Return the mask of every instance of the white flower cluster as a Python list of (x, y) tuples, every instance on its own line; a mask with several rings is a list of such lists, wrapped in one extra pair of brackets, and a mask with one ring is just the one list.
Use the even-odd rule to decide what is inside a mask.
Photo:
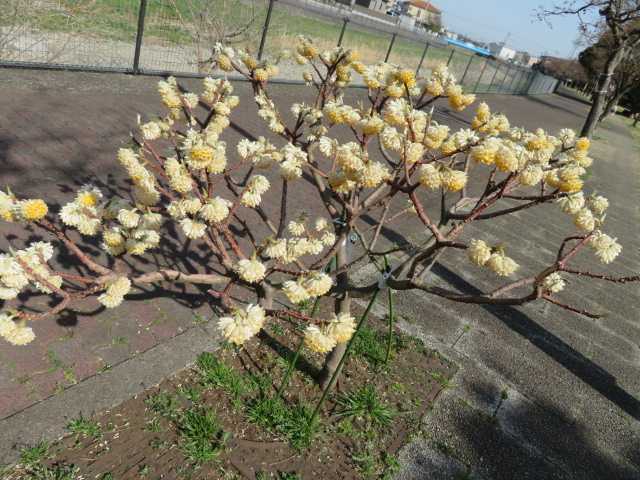
[(331, 231), (329, 223), (323, 218), (318, 218), (315, 223), (313, 230), (306, 228), (304, 215), (297, 220), (291, 221), (288, 226), (288, 230), (294, 236), (290, 238), (280, 238), (276, 239), (269, 237), (263, 242), (263, 252), (266, 257), (277, 260), (285, 264), (294, 262), (303, 255), (317, 255), (321, 253), (325, 247), (333, 246), (336, 240), (335, 234)]
[(0, 336), (10, 343), (17, 346), (22, 346), (31, 342), (35, 339), (35, 335), (32, 329), (21, 322), (15, 322), (12, 316), (6, 313), (0, 313)]
[(355, 331), (355, 320), (351, 315), (344, 313), (332, 316), (333, 317), (326, 326), (322, 328), (315, 325), (310, 325), (305, 329), (304, 338), (305, 345), (314, 352), (325, 354), (332, 350), (337, 344), (347, 342), (353, 335)]
[(264, 309), (258, 305), (250, 304), (244, 310), (240, 309), (235, 310), (231, 316), (221, 317), (218, 322), (218, 327), (227, 340), (237, 345), (241, 345), (248, 340), (257, 334), (263, 326), (266, 318)]
[(284, 282), (282, 290), (290, 301), (296, 305), (311, 298), (318, 297), (326, 294), (331, 289), (333, 282), (330, 276), (323, 272), (315, 272), (315, 271), (299, 277), (297, 281), (289, 280)]
[(102, 248), (111, 255), (116, 256), (126, 253), (133, 255), (143, 255), (147, 250), (158, 247), (160, 240), (159, 231), (164, 219), (160, 214), (152, 212), (140, 213), (137, 209), (133, 208), (124, 201), (115, 199), (105, 208), (105, 218), (112, 221), (111, 225), (103, 231), (102, 240)]
[(84, 185), (76, 194), (74, 201), (67, 203), (62, 207), (59, 215), (61, 220), (65, 225), (76, 228), (81, 234), (91, 236), (96, 235), (101, 227), (104, 210), (104, 206), (101, 202), (103, 195), (99, 189), (90, 185)]
[(603, 224), (605, 217), (605, 212), (609, 205), (608, 201), (605, 197), (595, 194), (585, 199), (583, 192), (578, 192), (566, 196), (557, 200), (562, 210), (562, 211), (573, 216), (573, 220), (576, 227), (585, 232), (591, 232)]
[(484, 241), (476, 239), (471, 239), (467, 252), (469, 259), (475, 264), (479, 266), (486, 266), (500, 276), (511, 276), (520, 266), (512, 259), (506, 256), (502, 247), (496, 247), (492, 248), (487, 245)]
[(542, 285), (543, 289), (549, 292), (553, 293), (557, 293), (563, 290), (566, 284), (565, 280), (562, 277), (558, 272), (553, 272), (544, 278)]
[(359, 144), (355, 142), (349, 142), (335, 148), (335, 156), (337, 169), (330, 173), (328, 181), (332, 189), (338, 193), (347, 193), (357, 188), (374, 188), (390, 178), (390, 172), (382, 163), (369, 159), (366, 150), (363, 150)]
[(258, 115), (267, 122), (269, 129), (275, 133), (280, 133), (284, 132), (285, 128), (280, 119), (274, 104), (262, 91), (259, 94), (255, 96), (255, 100), (259, 107)]
[(225, 169), (227, 164), (226, 151), (226, 143), (218, 139), (219, 131), (214, 131), (213, 135), (206, 131), (200, 133), (193, 129), (189, 129), (183, 142), (181, 148), (187, 164), (193, 171), (198, 171), (205, 170), (210, 173), (217, 174), (222, 173)]
[(270, 183), (268, 179), (261, 175), (253, 175), (247, 182), (247, 184), (241, 196), (240, 201), (241, 204), (249, 208), (254, 208), (260, 205), (262, 200), (262, 196), (270, 187)]
[(205, 235), (208, 224), (219, 223), (225, 220), (229, 215), (232, 202), (220, 197), (209, 198), (204, 205), (198, 197), (188, 197), (180, 200), (174, 200), (168, 205), (167, 210), (171, 217), (179, 221), (181, 229), (187, 238), (192, 239), (198, 239)]
[(255, 142), (245, 138), (241, 140), (237, 145), (237, 151), (240, 157), (244, 160), (251, 161), (254, 166), (263, 169), (271, 168), (273, 165), (281, 162), (283, 158), (283, 154), (272, 144), (264, 137), (260, 136)]
[(157, 187), (157, 183), (154, 175), (149, 172), (141, 160), (139, 155), (130, 149), (121, 148), (118, 153), (118, 159), (120, 163), (125, 169), (134, 184), (134, 192), (137, 202), (145, 206), (154, 206), (160, 199), (160, 195)]
[(98, 301), (107, 308), (114, 308), (120, 305), (124, 299), (124, 296), (129, 293), (131, 286), (131, 281), (126, 277), (121, 276), (111, 280), (107, 283), (105, 292), (98, 297)]
[[(24, 249), (16, 251), (11, 254), (0, 254), (0, 300), (10, 300), (16, 298), (21, 291), (32, 281), (35, 288), (40, 291), (48, 294), (52, 292), (50, 286), (60, 288), (62, 284), (62, 277), (52, 274), (47, 262), (53, 257), (53, 246), (46, 242), (34, 242)], [(23, 268), (20, 262), (24, 263), (27, 268)]]
[(622, 246), (618, 243), (616, 238), (613, 238), (606, 234), (598, 230), (597, 229), (589, 239), (589, 245), (593, 250), (602, 263), (607, 264), (612, 262), (622, 251)]
[(254, 258), (252, 259), (242, 259), (237, 262), (235, 269), (241, 279), (248, 283), (258, 283), (263, 280), (266, 272), (266, 266), (258, 260)]

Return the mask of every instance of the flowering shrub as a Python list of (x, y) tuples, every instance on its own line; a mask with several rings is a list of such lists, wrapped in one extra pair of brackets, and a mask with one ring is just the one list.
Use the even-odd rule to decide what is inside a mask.
[[(13, 302), (22, 291), (32, 288), (57, 298), (52, 308), (38, 313), (7, 307), (0, 317), (0, 335), (12, 344), (23, 345), (35, 339), (29, 322), (62, 312), (80, 298), (93, 297), (106, 308), (116, 308), (136, 286), (163, 281), (204, 284), (223, 312), (218, 325), (225, 339), (239, 346), (257, 334), (272, 316), (292, 316), (305, 323), (304, 344), (311, 350), (327, 355), (325, 374), (335, 372), (346, 345), (358, 327), (349, 309), (349, 297), (375, 294), (383, 286), (379, 281), (356, 285), (349, 274), (358, 261), (368, 258), (375, 262), (393, 252), (375, 250), (383, 226), (391, 229), (396, 218), (411, 215), (424, 225), (425, 241), (422, 247), (401, 245), (393, 250), (397, 259), (385, 276), (384, 285), (395, 290), (416, 289), (457, 302), (485, 304), (519, 305), (539, 299), (585, 315), (595, 316), (556, 298), (568, 276), (577, 275), (616, 282), (633, 281), (639, 277), (615, 277), (581, 270), (569, 265), (579, 251), (589, 247), (604, 265), (614, 261), (622, 247), (603, 230), (608, 201), (603, 196), (583, 194), (583, 177), (590, 165), (589, 141), (564, 128), (555, 136), (541, 129), (531, 132), (511, 126), (507, 118), (480, 102), (470, 127), (454, 131), (434, 120), (430, 107), (436, 99), (446, 99), (453, 110), (462, 110), (474, 103), (476, 97), (465, 93), (444, 65), (435, 69), (429, 79), (416, 78), (413, 72), (391, 64), (363, 65), (354, 51), (339, 48), (320, 53), (310, 40), (301, 39), (293, 56), (298, 63), (308, 66), (302, 77), (315, 95), (313, 103), (293, 103), (289, 112), (279, 110), (268, 91), (269, 79), (277, 73), (277, 66), (228, 47), (215, 47), (215, 66), (224, 72), (238, 72), (252, 84), (258, 111), (274, 138), (243, 139), (232, 147), (221, 138), (239, 101), (226, 78), (205, 78), (201, 94), (185, 92), (173, 77), (159, 83), (158, 91), (168, 114), (141, 124), (133, 136), (135, 147), (121, 149), (116, 156), (133, 183), (131, 201), (116, 197), (107, 198), (96, 186), (86, 185), (54, 216), (42, 199), (20, 199), (9, 191), (0, 193), (0, 215), (4, 221), (25, 223), (43, 229), (66, 248), (90, 273), (79, 275), (56, 270), (48, 263), (54, 252), (54, 243), (40, 242), (0, 256), (0, 299)], [(556, 258), (534, 276), (515, 278), (520, 267), (509, 255), (509, 246), (488, 244), (483, 238), (461, 241), (464, 227), (550, 202), (572, 217), (575, 227), (560, 244)], [(143, 255), (159, 246), (167, 223), (174, 222), (193, 248), (203, 244), (215, 260), (201, 265), (199, 274), (167, 269), (136, 275), (124, 273), (118, 258)], [(471, 295), (430, 285), (423, 279), (439, 254), (450, 248), (504, 282), (491, 292)], [(315, 217), (290, 211), (289, 192), (303, 182), (311, 182), (323, 207), (327, 215)], [(85, 237), (100, 237), (105, 253), (116, 258), (113, 269), (90, 258), (68, 232), (75, 229)], [(297, 304), (324, 296), (335, 298), (336, 315), (318, 320), (300, 312)], [(350, 105), (343, 100), (343, 90), (357, 74), (367, 86), (367, 104)], [(232, 301), (232, 291), (241, 288), (253, 293), (247, 305)], [(347, 246), (355, 238), (363, 245), (357, 256), (351, 259)], [(391, 200), (404, 197), (407, 207), (392, 214)], [(351, 141), (339, 142), (333, 133), (339, 128), (350, 133)], [(280, 208), (271, 216), (263, 206), (266, 197)], [(434, 219), (424, 205), (437, 202), (440, 218)], [(362, 221), (362, 217), (380, 213), (373, 228)], [(274, 308), (275, 297), (290, 304), (292, 308)], [(333, 258), (337, 259), (333, 271), (323, 268)], [(469, 195), (470, 185), (479, 194)]]

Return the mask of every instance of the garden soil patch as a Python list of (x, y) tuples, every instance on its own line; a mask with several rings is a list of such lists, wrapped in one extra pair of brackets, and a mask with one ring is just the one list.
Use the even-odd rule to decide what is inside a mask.
[[(274, 397), (300, 340), (296, 326), (285, 320), (272, 320), (265, 330), (239, 350), (229, 346), (209, 355), (230, 371), (241, 387), (236, 393), (207, 379), (198, 365), (123, 403), (116, 408), (83, 421), (92, 425), (99, 424), (99, 433), (76, 431), (48, 449), (48, 453), (38, 460), (39, 468), (54, 470), (73, 465), (74, 471), (84, 479), (182, 479), (271, 478), (338, 479), (381, 478), (393, 471), (395, 455), (411, 433), (418, 429), (422, 418), (453, 374), (455, 367), (435, 352), (427, 349), (417, 339), (394, 333), (391, 359), (386, 368), (383, 364), (387, 341), (387, 327), (384, 322), (371, 320), (356, 342), (337, 387), (323, 407), (319, 426), (308, 447), (298, 445), (281, 430), (258, 423), (249, 413), (259, 398)], [(303, 349), (282, 399), (286, 408), (303, 407), (312, 410), (321, 394), (315, 380), (320, 370), (322, 357)], [(218, 447), (209, 459), (197, 461), (189, 454), (184, 425), (185, 412), (213, 412), (221, 431), (215, 433)], [(376, 425), (361, 415), (348, 415), (341, 411), (340, 396), (372, 387), (381, 405), (394, 414), (386, 425)], [(29, 473), (35, 471), (33, 466), (17, 466), (5, 479), (42, 478)]]

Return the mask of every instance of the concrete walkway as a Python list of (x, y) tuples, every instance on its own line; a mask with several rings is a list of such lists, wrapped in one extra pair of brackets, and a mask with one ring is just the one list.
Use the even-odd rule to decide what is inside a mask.
[[(640, 479), (640, 323), (639, 286), (587, 285), (575, 280), (564, 298), (608, 315), (599, 322), (578, 317), (551, 305), (534, 304), (523, 308), (487, 308), (454, 304), (409, 293), (397, 296), (396, 306), (403, 318), (402, 327), (424, 338), (427, 343), (460, 365), (459, 375), (423, 424), (423, 439), (404, 450), (402, 478), (456, 478), (470, 470), (472, 478), (497, 479), (530, 478)], [(115, 191), (124, 185), (114, 156), (118, 146), (124, 144), (138, 112), (161, 112), (155, 91), (156, 79), (124, 76), (0, 70), (0, 183), (23, 195), (36, 194), (56, 203), (69, 201), (72, 188), (92, 179)], [(79, 384), (114, 365), (137, 372), (143, 379), (112, 374), (113, 395), (106, 404), (113, 404), (136, 392), (117, 383), (137, 384), (139, 391), (149, 384), (134, 357), (157, 354), (157, 348), (211, 318), (211, 310), (193, 290), (175, 291), (174, 300), (162, 299), (162, 292), (147, 292), (118, 309), (106, 312), (85, 304), (72, 315), (37, 325), (38, 341), (20, 350), (0, 343), (0, 432), (13, 425), (14, 431), (0, 439), (0, 464), (16, 457), (15, 443), (29, 443), (39, 432), (15, 431), (21, 417), (27, 423), (33, 411), (47, 412), (47, 402), (59, 406), (61, 390), (85, 392), (83, 414), (105, 407), (104, 399), (93, 396)], [(612, 269), (626, 275), (640, 270), (638, 242), (640, 158), (626, 130), (616, 122), (602, 130), (593, 154), (597, 159), (587, 189), (596, 188), (611, 200), (607, 231), (618, 237), (625, 250)], [(541, 265), (570, 227), (569, 220), (552, 205), (536, 211), (524, 211), (508, 223), (480, 224), (467, 234), (508, 243), (521, 264), (531, 269)], [(531, 97), (485, 96), (494, 110), (506, 112), (513, 124), (554, 130), (580, 126), (587, 107), (560, 96)], [(434, 271), (434, 280), (465, 290), (487, 286), (489, 277), (456, 258), (444, 258)], [(243, 102), (232, 118), (243, 127), (231, 131), (228, 139), (232, 144), (245, 134), (264, 134), (246, 83), (236, 86)], [(25, 240), (30, 236), (1, 224), (0, 249)], [(442, 119), (456, 128), (467, 124), (470, 115), (452, 114), (441, 107)], [(288, 106), (294, 86), (273, 86), (277, 102)], [(401, 234), (416, 241), (422, 234), (411, 221), (401, 225)], [(147, 263), (170, 263), (175, 252), (165, 251)], [(66, 420), (49, 419), (59, 425), (48, 433), (59, 433)], [(596, 271), (598, 262), (585, 255), (585, 261)], [(76, 416), (77, 406), (68, 410), (68, 417)], [(143, 261), (136, 268), (151, 268)]]

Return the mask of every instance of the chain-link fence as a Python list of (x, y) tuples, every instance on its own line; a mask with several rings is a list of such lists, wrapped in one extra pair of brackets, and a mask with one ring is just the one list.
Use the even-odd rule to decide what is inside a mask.
[[(418, 75), (425, 76), (438, 64), (445, 62), (467, 91), (482, 93), (540, 94), (554, 92), (558, 80), (524, 67), (475, 54), (468, 50), (448, 45), (438, 37), (420, 28), (400, 24), (396, 18), (363, 8), (354, 8), (328, 0), (5, 0), (7, 4), (0, 11), (0, 65), (143, 73), (165, 73), (200, 76), (208, 74), (213, 44), (221, 42), (248, 49), (261, 58), (274, 58), (293, 45), (298, 35), (310, 37), (322, 48), (338, 45), (357, 49), (366, 63), (388, 61), (416, 71)], [(299, 81), (304, 68), (290, 61), (282, 60), (278, 81)]]

